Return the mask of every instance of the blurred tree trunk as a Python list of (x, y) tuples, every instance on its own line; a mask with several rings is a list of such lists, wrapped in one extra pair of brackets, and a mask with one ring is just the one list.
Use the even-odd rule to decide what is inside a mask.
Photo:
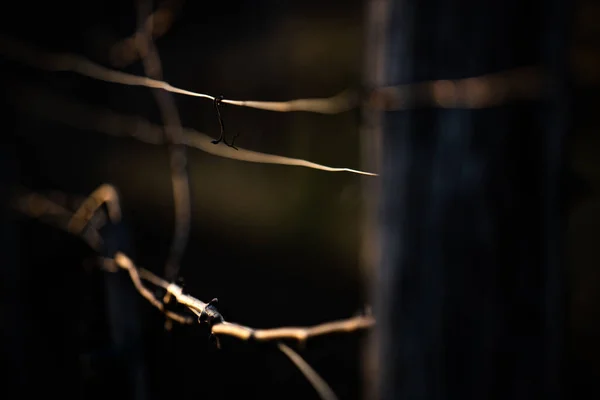
[(397, 85), (441, 79), (460, 79), (527, 66), (540, 66), (545, 78), (540, 99), (518, 101), (480, 109), (439, 108), (432, 105), (399, 111), (389, 111), (369, 121), (381, 131), (379, 229), (381, 238), (375, 278), (374, 304), (378, 327), (374, 340), (379, 348), (377, 368), (373, 369), (380, 399), (559, 399), (563, 393), (563, 371), (566, 285), (563, 279), (563, 219), (561, 183), (563, 171), (563, 143), (568, 125), (568, 87), (566, 78), (568, 1), (526, 2), (515, 0), (496, 2), (421, 0), (386, 1), (372, 0), (372, 10), (387, 17), (387, 27), (371, 27), (371, 31), (384, 28), (378, 46), (379, 66), (368, 69), (370, 87)]

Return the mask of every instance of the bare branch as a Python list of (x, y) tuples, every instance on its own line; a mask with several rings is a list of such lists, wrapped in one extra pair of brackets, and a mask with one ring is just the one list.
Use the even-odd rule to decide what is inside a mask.
[(337, 400), (337, 397), (331, 388), (309, 364), (296, 352), (288, 346), (282, 343), (278, 343), (277, 346), (296, 366), (300, 370), (315, 389), (323, 400)]
[[(175, 226), (171, 245), (165, 268), (165, 275), (168, 280), (173, 280), (177, 277), (183, 255), (188, 241), (191, 221), (191, 207), (189, 178), (187, 170), (187, 161), (186, 148), (184, 144), (180, 118), (175, 102), (169, 92), (153, 88), (152, 92), (159, 107), (164, 125), (164, 130), (167, 140), (170, 159), (171, 176), (175, 214)], [(152, 78), (162, 79), (162, 68), (160, 58), (152, 39), (153, 23), (152, 15), (147, 19), (146, 24), (142, 22), (146, 13), (150, 13), (152, 8), (152, 0), (138, 0), (138, 17), (141, 25), (137, 43), (139, 49), (145, 49), (140, 52), (146, 75)]]
[[(175, 87), (164, 81), (125, 73), (98, 65), (80, 56), (71, 54), (55, 54), (45, 53), (14, 39), (0, 35), (0, 53), (14, 61), (20, 62), (38, 68), (53, 71), (68, 71), (102, 81), (133, 86), (142, 86), (150, 88), (161, 89), (172, 93), (208, 99), (214, 101), (216, 97), (206, 94), (193, 92)], [(349, 91), (345, 91), (333, 97), (320, 99), (301, 99), (279, 102), (253, 101), (246, 101), (223, 99), (221, 103), (244, 107), (281, 112), (304, 111), (325, 114), (335, 114), (347, 111), (358, 106), (358, 97)]]

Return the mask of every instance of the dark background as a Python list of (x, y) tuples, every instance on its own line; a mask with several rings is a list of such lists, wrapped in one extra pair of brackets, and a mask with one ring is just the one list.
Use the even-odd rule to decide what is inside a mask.
[[(217, 352), (202, 327), (176, 327), (167, 333), (162, 316), (133, 292), (126, 277), (82, 266), (94, 254), (78, 240), (54, 228), (9, 212), (3, 225), (2, 256), (2, 326), (3, 398), (21, 398), (36, 393), (85, 398), (163, 398), (229, 398), (239, 393), (251, 398), (316, 398), (316, 394), (297, 369), (275, 348), (229, 341)], [(189, 292), (206, 301), (217, 296), (226, 319), (261, 328), (317, 323), (351, 315), (366, 303), (363, 274), (359, 267), (360, 182), (363, 178), (350, 174), (232, 161), (193, 150), (188, 151), (192, 196), (192, 232), (181, 270)], [(162, 60), (165, 80), (175, 86), (234, 99), (277, 100), (331, 95), (362, 82), (365, 5), (358, 1), (273, 1), (187, 2), (169, 32), (156, 42)], [(104, 83), (66, 72), (43, 72), (1, 59), (6, 98), (0, 170), (5, 193), (18, 185), (42, 192), (53, 190), (85, 195), (106, 181), (120, 189), (125, 223), (106, 235), (122, 244), (138, 264), (161, 274), (173, 232), (173, 206), (166, 148), (82, 130), (35, 116), (11, 97), (30, 87), (43, 89), (47, 94), (161, 122), (157, 107), (149, 89)], [(568, 45), (573, 88), (573, 128), (568, 138), (565, 202), (567, 268), (569, 275), (568, 331), (570, 394), (597, 390), (599, 346), (598, 241), (600, 237), (598, 108), (600, 77), (599, 6), (593, 1), (577, 1)], [(136, 23), (135, 4), (121, 1), (89, 2), (64, 1), (39, 4), (18, 1), (2, 12), (2, 31), (48, 51), (76, 53), (106, 65), (109, 46), (133, 33)], [(359, 167), (358, 113), (350, 112), (333, 116), (302, 113), (283, 113), (228, 107), (222, 110), (228, 129), (242, 133), (236, 142), (244, 148), (305, 159), (333, 166)], [(341, 399), (361, 396), (360, 352), (363, 334), (351, 334), (310, 341), (301, 353), (328, 382)], [(175, 95), (183, 125), (218, 137), (218, 123), (210, 101)], [(31, 94), (32, 109), (49, 105), (43, 98)], [(124, 70), (142, 75), (141, 64), (135, 63)], [(148, 390), (134, 390), (136, 380)]]

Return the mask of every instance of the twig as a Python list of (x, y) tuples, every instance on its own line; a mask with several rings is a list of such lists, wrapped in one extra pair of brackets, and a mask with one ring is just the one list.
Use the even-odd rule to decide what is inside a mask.
[[(84, 130), (88, 130), (115, 136), (128, 136), (146, 143), (160, 145), (164, 143), (162, 139), (162, 128), (140, 117), (120, 114), (108, 109), (103, 109), (68, 100), (55, 95), (46, 93), (42, 90), (21, 87), (14, 92), (14, 96), (8, 96), (21, 110), (30, 113)], [(240, 147), (236, 150), (226, 146), (216, 146), (211, 143), (214, 138), (190, 128), (183, 128), (183, 141), (185, 145), (216, 156), (242, 161), (257, 163), (296, 166), (331, 172), (346, 172), (369, 176), (378, 176), (374, 173), (348, 168), (332, 167), (301, 159), (270, 154), (244, 149)]]
[[(189, 178), (187, 170), (187, 161), (186, 148), (184, 144), (181, 124), (178, 110), (172, 97), (169, 92), (153, 88), (152, 92), (159, 107), (164, 125), (164, 130), (167, 140), (170, 159), (171, 176), (175, 214), (175, 223), (173, 236), (170, 249), (165, 268), (165, 275), (168, 280), (175, 280), (178, 274), (182, 257), (185, 251), (189, 236), (191, 216), (191, 207)], [(140, 28), (137, 44), (139, 49), (146, 49), (140, 52), (146, 75), (152, 78), (162, 79), (162, 68), (160, 58), (152, 39), (153, 23), (153, 18), (149, 17), (144, 25), (143, 21), (144, 16), (152, 10), (152, 0), (138, 0), (138, 18), (140, 22)]]
[[(0, 53), (14, 61), (20, 62), (38, 68), (53, 71), (68, 71), (102, 81), (126, 85), (139, 86), (164, 90), (172, 93), (208, 99), (214, 101), (215, 97), (210, 95), (177, 88), (163, 81), (125, 73), (98, 65), (80, 56), (71, 54), (52, 54), (39, 51), (19, 41), (0, 35)], [(310, 99), (300, 99), (280, 102), (258, 101), (247, 101), (223, 99), (222, 103), (238, 106), (280, 112), (304, 111), (325, 114), (335, 114), (345, 112), (358, 106), (358, 96), (349, 91), (345, 91), (330, 98)]]

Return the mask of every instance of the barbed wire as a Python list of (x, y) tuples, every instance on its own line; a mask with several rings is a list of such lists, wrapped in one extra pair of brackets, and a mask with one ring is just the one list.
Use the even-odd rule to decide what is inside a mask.
[[(71, 126), (81, 130), (100, 133), (118, 137), (129, 137), (148, 144), (159, 145), (165, 145), (162, 131), (163, 127), (138, 116), (118, 113), (110, 109), (86, 104), (74, 101), (27, 84), (19, 84), (18, 88), (6, 98), (23, 112)], [(378, 176), (377, 173), (342, 167), (334, 167), (298, 158), (289, 157), (255, 151), (236, 146), (237, 150), (227, 146), (216, 146), (212, 144), (213, 138), (206, 134), (191, 128), (183, 127), (183, 142), (187, 147), (196, 149), (215, 156), (241, 161), (263, 164), (272, 164), (302, 167), (329, 172), (345, 172), (367, 176)]]
[[(148, 77), (135, 75), (108, 68), (92, 62), (84, 57), (72, 54), (53, 54), (42, 51), (21, 41), (4, 35), (0, 35), (0, 51), (3, 56), (26, 65), (40, 69), (57, 72), (71, 72), (102, 81), (132, 86), (139, 86), (163, 90), (172, 93), (207, 99), (214, 102), (218, 96), (195, 92), (175, 87), (164, 81)], [(328, 98), (317, 98), (299, 99), (279, 102), (271, 101), (238, 100), (226, 99), (220, 100), (224, 104), (280, 112), (303, 111), (324, 114), (336, 114), (351, 110), (359, 105), (359, 99), (354, 91), (347, 90)]]
[[(524, 66), (494, 73), (461, 79), (445, 79), (373, 88), (365, 90), (366, 94), (362, 99), (360, 91), (348, 89), (329, 98), (308, 98), (277, 102), (272, 101), (239, 100), (225, 99), (219, 100), (224, 104), (280, 112), (289, 112), (300, 111), (327, 114), (336, 114), (348, 111), (362, 105), (382, 110), (402, 110), (419, 107), (462, 108), (472, 109), (493, 107), (514, 100), (539, 98), (543, 94), (541, 90), (543, 81), (546, 77), (538, 66)], [(41, 69), (53, 71), (73, 72), (91, 78), (111, 83), (160, 89), (177, 94), (208, 99), (214, 102), (220, 97), (175, 87), (164, 81), (126, 73), (96, 64), (83, 57), (72, 54), (52, 54), (38, 50), (33, 47), (15, 39), (0, 35), (0, 50), (2, 55), (15, 61)]]
[[(305, 376), (323, 400), (333, 400), (338, 398), (329, 386), (300, 355), (282, 341), (291, 340), (300, 345), (311, 338), (339, 333), (346, 333), (368, 329), (374, 326), (375, 320), (369, 308), (350, 318), (327, 322), (312, 326), (296, 326), (265, 329), (257, 329), (225, 320), (216, 307), (217, 299), (205, 302), (184, 292), (182, 287), (164, 279), (144, 268), (137, 266), (124, 252), (116, 252), (112, 258), (98, 256), (97, 261), (103, 270), (113, 273), (121, 269), (127, 272), (136, 290), (153, 306), (171, 320), (186, 325), (197, 323), (209, 325), (211, 336), (216, 339), (217, 346), (220, 347), (219, 337), (228, 336), (244, 341), (269, 342), (276, 343), (279, 350), (283, 352)], [(80, 203), (75, 212), (68, 210), (66, 195), (61, 196), (65, 201), (60, 204), (41, 194), (21, 188), (13, 197), (11, 203), (13, 208), (26, 215), (40, 220), (79, 237), (95, 251), (100, 252), (103, 245), (99, 231), (107, 221), (117, 225), (122, 217), (118, 193), (112, 185), (103, 184), (91, 193), (88, 198), (78, 198), (71, 203)], [(147, 288), (143, 281), (165, 290), (178, 303), (196, 316), (196, 318), (165, 309), (168, 299), (159, 300), (153, 292)], [(107, 214), (101, 207), (106, 204)]]

